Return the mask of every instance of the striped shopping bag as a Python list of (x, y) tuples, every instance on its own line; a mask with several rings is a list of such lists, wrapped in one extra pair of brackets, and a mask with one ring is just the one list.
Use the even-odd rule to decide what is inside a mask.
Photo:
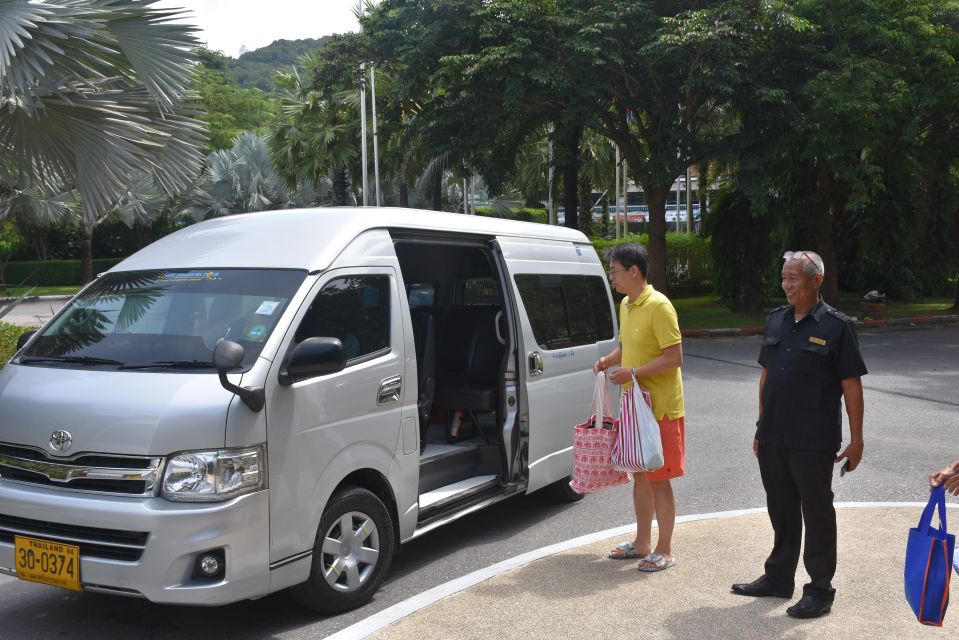
[(624, 394), (621, 408), (619, 436), (613, 451), (612, 457), (614, 469), (629, 472), (645, 472), (656, 471), (664, 465), (664, 457), (659, 424), (652, 413), (648, 391), (640, 388), (635, 376), (632, 376), (632, 385)]

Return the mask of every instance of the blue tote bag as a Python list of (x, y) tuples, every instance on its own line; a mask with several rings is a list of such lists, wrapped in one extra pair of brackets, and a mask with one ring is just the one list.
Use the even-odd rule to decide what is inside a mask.
[[(920, 623), (926, 625), (941, 626), (948, 605), (949, 589), (955, 543), (955, 536), (947, 533), (945, 500), (945, 490), (943, 485), (932, 489), (929, 501), (923, 512), (917, 527), (910, 529), (907, 544), (904, 573), (904, 585), (906, 598)], [(931, 528), (932, 515), (938, 506), (940, 529)]]

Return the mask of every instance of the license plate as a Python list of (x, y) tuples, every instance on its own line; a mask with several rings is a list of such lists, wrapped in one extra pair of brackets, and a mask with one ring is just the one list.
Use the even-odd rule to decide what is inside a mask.
[(78, 546), (22, 536), (14, 536), (16, 573), (20, 579), (80, 591), (80, 555)]

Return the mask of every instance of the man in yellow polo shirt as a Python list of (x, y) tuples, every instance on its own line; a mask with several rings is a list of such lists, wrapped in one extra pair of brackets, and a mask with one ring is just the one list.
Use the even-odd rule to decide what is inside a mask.
[[(605, 254), (610, 266), (609, 277), (616, 290), (625, 295), (620, 306), (620, 343), (613, 351), (595, 362), (594, 373), (618, 365), (622, 366), (610, 371), (609, 378), (614, 384), (625, 385), (631, 383), (630, 369), (642, 387), (649, 390), (654, 414), (659, 422), (665, 461), (664, 467), (654, 472), (634, 473), (634, 504), (637, 520), (637, 532), (634, 541), (620, 543), (609, 552), (609, 558), (616, 559), (639, 558), (639, 571), (656, 572), (673, 566), (676, 562), (671, 552), (671, 540), (675, 522), (675, 500), (669, 479), (683, 476), (685, 465), (684, 427), (684, 406), (681, 370), (683, 355), (677, 313), (668, 298), (647, 283), (648, 256), (644, 247), (633, 243), (625, 243), (612, 248)], [(655, 550), (651, 544), (651, 526), (654, 515), (657, 519), (659, 534)]]

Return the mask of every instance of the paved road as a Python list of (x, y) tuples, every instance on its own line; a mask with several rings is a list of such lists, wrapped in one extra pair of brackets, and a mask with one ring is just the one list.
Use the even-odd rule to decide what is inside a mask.
[[(22, 326), (39, 326), (54, 315), (57, 311), (65, 305), (68, 299), (61, 297), (46, 299), (36, 299), (19, 303), (3, 317), (1, 321)], [(0, 301), (0, 313), (6, 308), (7, 303)]]
[[(171, 640), (185, 635), (296, 640), (323, 637), (424, 590), (515, 555), (583, 534), (631, 523), (628, 487), (620, 487), (571, 505), (558, 505), (542, 495), (516, 498), (466, 518), (406, 545), (394, 564), (392, 575), (373, 602), (357, 611), (330, 618), (317, 617), (298, 608), (283, 594), (215, 609), (160, 606), (141, 601), (93, 594), (75, 594), (0, 576), (0, 615), (5, 636), (42, 638), (68, 636), (73, 640), (127, 638)], [(866, 458), (859, 470), (834, 483), (838, 501), (922, 501), (927, 497), (923, 476), (959, 455), (959, 396), (959, 325), (862, 332), (861, 339), (870, 375), (866, 377)], [(688, 475), (675, 485), (680, 515), (764, 506), (759, 477), (750, 449), (755, 420), (758, 338), (686, 340), (685, 378), (687, 405)], [(682, 541), (677, 539), (676, 552), (682, 554)]]

